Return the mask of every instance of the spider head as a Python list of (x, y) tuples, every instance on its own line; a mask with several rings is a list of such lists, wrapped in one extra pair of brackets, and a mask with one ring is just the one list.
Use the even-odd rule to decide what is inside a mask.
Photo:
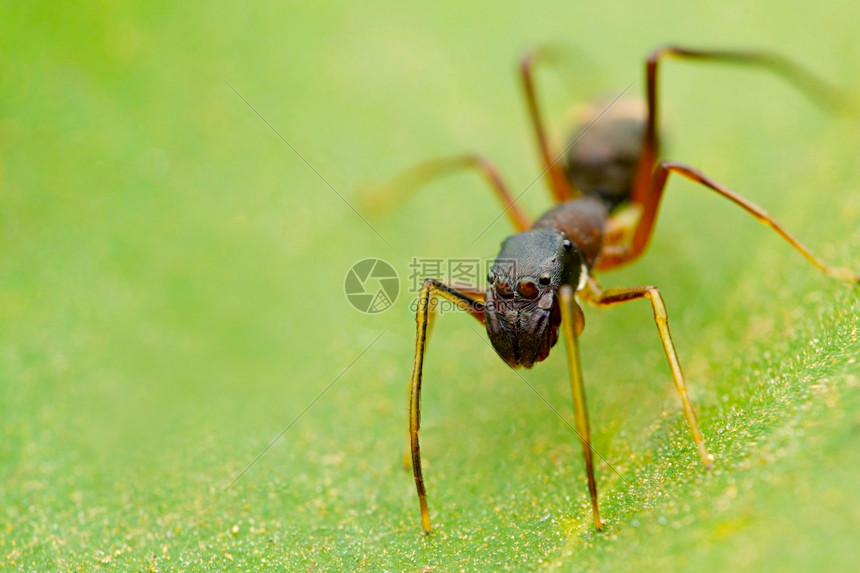
[(504, 241), (500, 252), (487, 277), (489, 284), (485, 302), (485, 324), (490, 341), (501, 358), (513, 368), (521, 366), (528, 368), (545, 359), (558, 339), (561, 315), (557, 290), (564, 284), (578, 286), (586, 271), (582, 252), (560, 231), (545, 229), (532, 229), (511, 236)]

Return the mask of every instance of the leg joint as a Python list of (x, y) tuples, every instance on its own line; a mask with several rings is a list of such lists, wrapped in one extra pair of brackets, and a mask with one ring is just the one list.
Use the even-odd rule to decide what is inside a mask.
[(668, 320), (668, 316), (662, 296), (658, 287), (651, 285), (643, 287), (645, 294), (649, 299), (651, 301), (654, 314), (656, 320), (664, 322)]

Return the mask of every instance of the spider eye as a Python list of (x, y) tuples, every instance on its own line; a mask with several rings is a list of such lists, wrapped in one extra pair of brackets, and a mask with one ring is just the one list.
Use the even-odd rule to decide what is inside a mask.
[(500, 280), (495, 286), (496, 292), (498, 292), (502, 297), (507, 298), (513, 297), (514, 293), (512, 288), (510, 284), (505, 280)]
[(563, 240), (562, 245), (565, 250), (566, 251), (570, 252), (572, 249), (572, 243), (570, 240), (567, 239)]
[(494, 273), (493, 271), (489, 271), (487, 275), (487, 281), (490, 283), (494, 283), (496, 278)]
[(517, 287), (517, 292), (522, 296), (528, 299), (532, 299), (537, 297), (539, 293), (538, 289), (534, 282), (528, 279), (525, 279), (518, 282)]
[(548, 275), (544, 275), (539, 278), (539, 284), (543, 286), (547, 286), (551, 283), (551, 279)]

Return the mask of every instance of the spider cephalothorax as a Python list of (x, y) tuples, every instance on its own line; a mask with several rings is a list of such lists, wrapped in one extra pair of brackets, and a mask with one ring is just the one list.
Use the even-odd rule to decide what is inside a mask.
[(558, 290), (562, 284), (577, 284), (582, 270), (582, 256), (577, 247), (560, 231), (545, 229), (533, 229), (513, 235), (505, 240), (498, 256), (487, 277), (489, 283), (485, 303), (485, 321), (487, 333), (494, 348), (503, 360), (512, 367), (522, 366), (528, 368), (545, 359), (557, 341), (561, 316), (558, 299)]

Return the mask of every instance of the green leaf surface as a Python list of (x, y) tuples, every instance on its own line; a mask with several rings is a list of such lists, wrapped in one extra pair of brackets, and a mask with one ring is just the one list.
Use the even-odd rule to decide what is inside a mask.
[[(580, 447), (575, 436), (563, 350), (518, 378), (494, 353), (479, 325), (460, 313), (444, 313), (433, 326), (424, 380), (422, 448), (434, 532), (423, 537), (411, 471), (403, 469), (408, 381), (414, 346), (415, 259), (490, 259), (510, 229), (496, 201), (475, 175), (450, 176), (382, 215), (370, 209), (360, 190), (426, 158), (477, 150), (493, 160), (531, 214), (549, 207), (514, 66), (525, 47), (547, 43), (570, 47), (574, 61), (559, 74), (539, 73), (540, 96), (557, 142), (566, 139), (571, 106), (589, 99), (643, 94), (644, 56), (657, 44), (769, 49), (794, 59), (858, 100), (856, 3), (798, 4), (547, 3), (543, 4), (266, 3), (259, 5), (82, 2), (73, 4), (6, 3), (0, 9), (0, 566), (4, 570), (310, 570), (426, 571), (549, 570), (841, 571), (857, 568), (856, 536), (860, 526), (860, 292), (823, 276), (773, 233), (727, 202), (682, 179), (670, 181), (650, 252), (630, 268), (600, 276), (605, 286), (656, 284), (664, 294), (677, 347), (716, 468), (706, 473), (698, 462), (646, 301), (604, 311), (587, 310), (582, 350), (605, 531), (593, 531)], [(767, 209), (828, 262), (860, 269), (860, 124), (856, 115), (827, 113), (777, 78), (737, 67), (670, 61), (662, 69), (661, 98), (669, 158), (693, 164)], [(376, 314), (359, 314), (343, 293), (350, 266), (372, 256), (391, 262), (402, 280), (393, 308)]]

